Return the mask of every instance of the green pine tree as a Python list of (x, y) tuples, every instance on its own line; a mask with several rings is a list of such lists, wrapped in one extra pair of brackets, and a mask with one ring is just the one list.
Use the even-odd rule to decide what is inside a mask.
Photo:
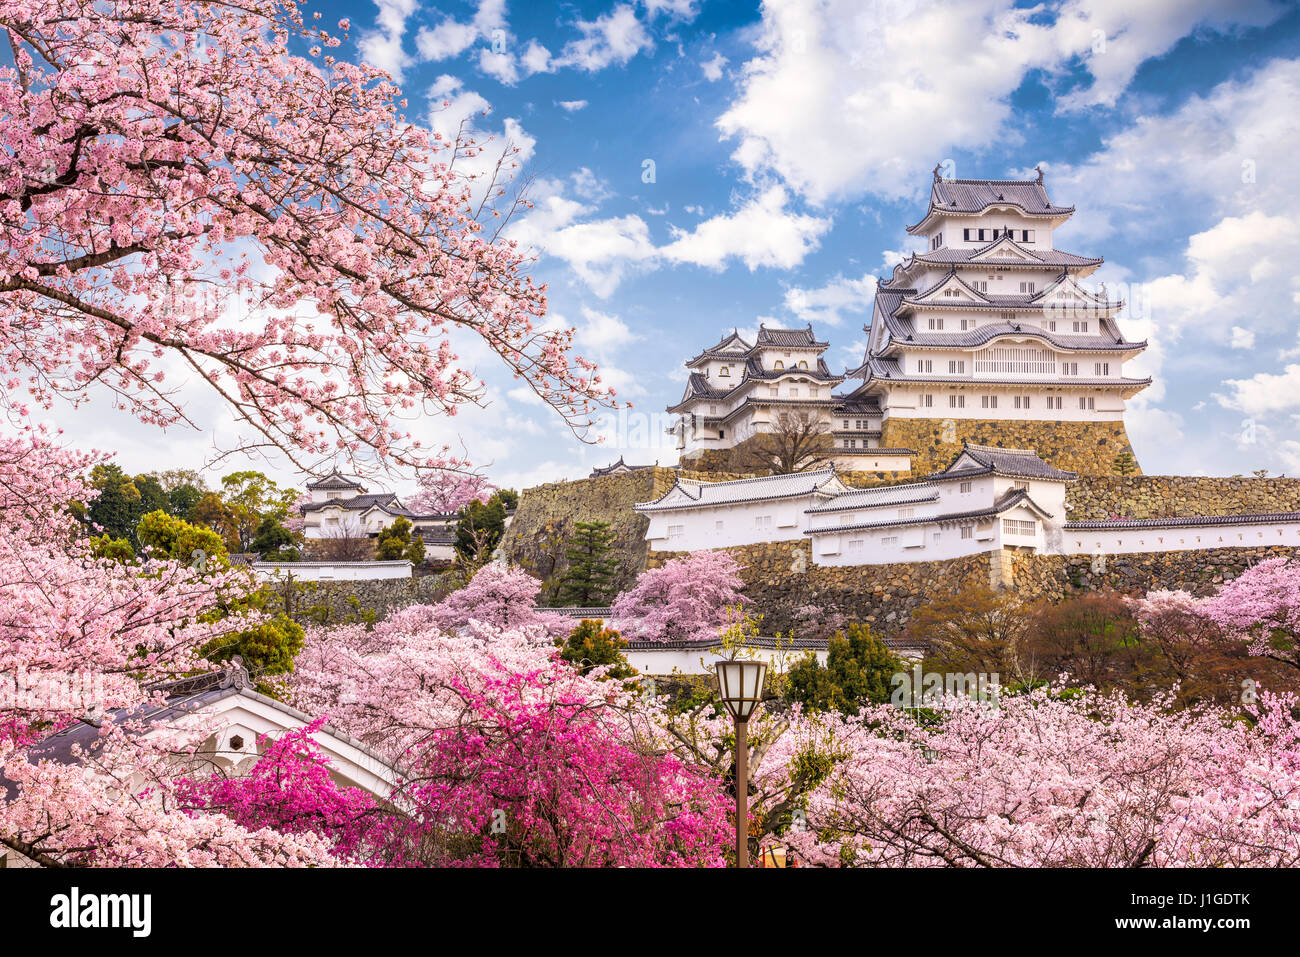
[(1128, 475), (1136, 471), (1137, 465), (1131, 452), (1125, 451), (1116, 455), (1113, 461), (1112, 466), (1113, 471), (1122, 476)]
[(621, 651), (628, 645), (618, 632), (604, 627), (603, 621), (583, 619), (566, 639), (556, 639), (555, 644), (560, 647), (560, 658), (573, 664), (583, 675), (600, 665), (612, 665), (606, 677), (622, 680), (638, 674)]
[(565, 548), (568, 566), (561, 576), (557, 597), (560, 604), (583, 607), (603, 606), (613, 599), (616, 592), (615, 581), (620, 562), (611, 552), (617, 536), (608, 522), (577, 522)]

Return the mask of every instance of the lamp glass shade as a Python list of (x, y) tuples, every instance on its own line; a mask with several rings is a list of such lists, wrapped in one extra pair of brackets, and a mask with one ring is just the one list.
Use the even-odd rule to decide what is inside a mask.
[(748, 720), (761, 700), (767, 667), (767, 662), (722, 660), (715, 663), (719, 695), (724, 706), (733, 717), (739, 720)]

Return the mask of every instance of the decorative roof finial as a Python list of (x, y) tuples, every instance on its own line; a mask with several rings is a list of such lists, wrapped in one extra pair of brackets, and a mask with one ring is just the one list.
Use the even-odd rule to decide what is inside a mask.
[(1037, 174), (1036, 181), (1038, 184), (1042, 184), (1044, 176), (1043, 171), (1040, 165), (1036, 165), (1035, 169)]
[(933, 177), (935, 182), (939, 182), (941, 179), (941, 172), (942, 164), (937, 163), (933, 171)]

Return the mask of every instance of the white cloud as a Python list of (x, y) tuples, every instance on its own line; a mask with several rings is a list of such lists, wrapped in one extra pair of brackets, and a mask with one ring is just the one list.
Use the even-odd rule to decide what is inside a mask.
[(801, 263), (807, 254), (818, 247), (821, 236), (830, 228), (831, 220), (792, 212), (787, 209), (789, 196), (782, 187), (770, 187), (732, 213), (716, 216), (697, 225), (690, 232), (677, 228), (673, 229), (674, 241), (660, 249), (661, 255), (670, 261), (687, 263), (719, 269), (730, 259), (739, 258), (751, 271), (761, 266), (790, 269)]
[(589, 72), (595, 72), (613, 64), (623, 65), (642, 50), (653, 47), (653, 41), (631, 5), (621, 4), (592, 21), (580, 20), (575, 24), (582, 37), (566, 44), (553, 66), (571, 66)]
[(589, 105), (587, 99), (578, 100), (558, 101), (557, 105), (564, 110), (571, 113), (584, 109)]
[(711, 82), (715, 82), (721, 78), (723, 74), (723, 69), (728, 62), (728, 59), (720, 53), (716, 53), (710, 60), (701, 62), (700, 66), (705, 78)]
[(623, 347), (643, 338), (634, 332), (617, 316), (600, 312), (584, 306), (581, 310), (585, 321), (577, 330), (577, 340), (580, 346), (596, 358), (607, 358)]
[[(908, 197), (918, 189), (917, 170), (928, 168), (959, 144), (965, 151), (1015, 142), (1018, 136), (1009, 99), (1031, 71), (1042, 71), (1049, 83), (1081, 66), (1093, 82), (1062, 100), (1063, 106), (1113, 103), (1142, 61), (1162, 53), (1195, 26), (1218, 29), (1271, 22), (1284, 8), (1267, 0), (1168, 0), (1137, 4), (1120, 0), (1069, 0), (1051, 22), (1041, 6), (1015, 7), (1012, 0), (888, 0), (864, 5), (858, 0), (766, 0), (758, 30), (758, 56), (745, 64), (740, 96), (716, 123), (724, 136), (738, 141), (733, 157), (754, 177), (773, 172), (814, 202), (869, 192), (892, 198)], [(1105, 53), (1093, 53), (1094, 29), (1107, 34)]]
[(776, 186), (742, 204), (733, 212), (702, 221), (691, 230), (672, 227), (673, 241), (657, 247), (645, 220), (636, 214), (579, 221), (592, 213), (607, 195), (603, 184), (584, 168), (572, 178), (572, 190), (589, 201), (580, 202), (565, 195), (569, 188), (557, 180), (535, 184), (534, 211), (511, 226), (510, 238), (567, 262), (581, 280), (601, 298), (608, 298), (628, 274), (656, 268), (664, 263), (684, 263), (719, 269), (735, 258), (752, 270), (762, 267), (794, 268), (818, 245), (820, 236), (830, 227), (830, 220), (797, 213), (787, 208), (787, 193)]
[(1228, 394), (1214, 396), (1226, 407), (1253, 416), (1262, 416), (1291, 409), (1300, 408), (1300, 364), (1290, 364), (1279, 374), (1260, 372), (1246, 379), (1230, 379), (1222, 382), (1229, 390)]
[(1231, 336), (1230, 347), (1234, 349), (1249, 350), (1254, 348), (1256, 335), (1254, 331), (1250, 330), (1234, 325), (1230, 331)]
[(403, 41), (407, 20), (415, 10), (415, 0), (375, 0), (378, 11), (376, 18), (376, 28), (362, 33), (358, 40), (362, 58), (365, 62), (385, 70), (400, 82), (403, 76), (404, 68), (412, 63), (412, 58), (403, 51)]
[(468, 22), (459, 22), (449, 15), (433, 27), (421, 28), (417, 33), (416, 46), (423, 60), (437, 61), (458, 56), (480, 39), (491, 41), (496, 53), (502, 53), (508, 38), (506, 27), (506, 0), (481, 0), (473, 17)]
[(831, 325), (838, 325), (843, 321), (843, 313), (870, 314), (873, 304), (877, 281), (876, 277), (868, 274), (857, 280), (839, 275), (822, 287), (814, 289), (795, 287), (787, 289), (785, 297), (785, 305), (800, 321), (825, 323)]

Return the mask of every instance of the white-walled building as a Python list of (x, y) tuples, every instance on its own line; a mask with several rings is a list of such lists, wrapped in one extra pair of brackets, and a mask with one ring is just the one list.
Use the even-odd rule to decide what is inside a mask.
[(1066, 485), (1077, 478), (1076, 473), (1056, 469), (1032, 451), (966, 444), (948, 467), (920, 482), (855, 489), (845, 486), (832, 469), (717, 483), (680, 480), (661, 499), (634, 507), (651, 519), (646, 537), (653, 551), (688, 551), (773, 542), (809, 541), (811, 561), (827, 567), (945, 560), (1006, 549), (1045, 554), (1112, 554), (1256, 546), (1268, 544), (1300, 545), (1300, 513), (1256, 513), (1225, 516), (1069, 522), (1066, 515)]
[(846, 401), (877, 401), (883, 418), (1081, 421), (1121, 420), (1127, 400), (1150, 384), (1150, 379), (1124, 376), (1124, 363), (1140, 354), (1148, 344), (1125, 339), (1116, 319), (1125, 303), (1081, 284), (1104, 260), (1056, 249), (1053, 233), (1075, 210), (1051, 203), (1040, 172), (1032, 181), (943, 179), (936, 167), (928, 211), (908, 232), (926, 239), (926, 249), (896, 266), (891, 277), (878, 283), (864, 362), (845, 377), (863, 380), (846, 396)]
[(682, 399), (667, 410), (679, 416), (669, 433), (675, 435), (684, 465), (706, 449), (729, 449), (758, 434), (776, 431), (783, 414), (806, 415), (830, 436), (835, 452), (834, 463), (845, 470), (909, 471), (911, 450), (881, 448), (879, 402), (870, 398), (847, 401), (832, 394), (834, 387), (844, 382), (844, 376), (833, 374), (822, 356), (830, 344), (817, 340), (811, 329), (774, 329), (761, 325), (755, 342), (751, 345), (735, 331), (685, 363), (690, 375)]
[(683, 398), (667, 410), (680, 416), (673, 429), (684, 463), (708, 449), (728, 449), (759, 432), (770, 431), (781, 409), (813, 410), (832, 435), (836, 468), (859, 471), (908, 471), (914, 452), (883, 448), (889, 435), (915, 435), (902, 421), (891, 431), (890, 420), (973, 420), (1101, 423), (1122, 421), (1127, 401), (1151, 383), (1150, 379), (1125, 375), (1125, 364), (1145, 350), (1147, 342), (1126, 340), (1118, 321), (1125, 303), (1083, 283), (1104, 260), (1055, 248), (1054, 231), (1071, 217), (1075, 207), (1055, 205), (1047, 195), (1041, 171), (1031, 180), (943, 179), (936, 167), (927, 212), (908, 232), (925, 240), (926, 250), (911, 255), (877, 284), (862, 363), (833, 375), (821, 356), (829, 346), (811, 331), (761, 328), (753, 345), (734, 332), (686, 363), (691, 375)]
[(636, 511), (649, 517), (647, 536), (652, 551), (676, 551), (718, 548), (773, 541), (800, 540), (804, 534), (804, 514), (807, 509), (848, 489), (831, 468), (786, 475), (778, 475), (721, 482), (706, 482), (679, 478), (658, 500), (634, 505)]
[(405, 517), (426, 540), (426, 557), (432, 560), (451, 559), (450, 551), (457, 517), (455, 513), (421, 514), (408, 509), (393, 492), (368, 493), (363, 485), (334, 471), (321, 479), (306, 484), (310, 501), (298, 507), (304, 519), (304, 537), (308, 539), (324, 539), (340, 537), (374, 537), (400, 517)]

